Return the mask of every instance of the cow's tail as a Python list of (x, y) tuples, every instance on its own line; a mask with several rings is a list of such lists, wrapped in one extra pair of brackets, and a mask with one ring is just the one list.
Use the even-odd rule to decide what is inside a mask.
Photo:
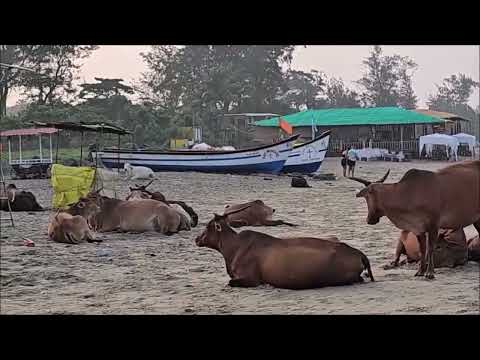
[(371, 270), (371, 266), (369, 260), (366, 255), (362, 252), (361, 253), (361, 260), (365, 270), (367, 271), (368, 276), (372, 282), (375, 281)]

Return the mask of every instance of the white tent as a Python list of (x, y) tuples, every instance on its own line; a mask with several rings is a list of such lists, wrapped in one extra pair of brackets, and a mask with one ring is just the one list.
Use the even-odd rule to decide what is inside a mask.
[(475, 136), (468, 134), (462, 133), (457, 134), (453, 135), (453, 137), (457, 138), (460, 144), (468, 144), (469, 148), (469, 149), (473, 156), (474, 151), (474, 147), (476, 143), (476, 139)]
[(419, 140), (419, 154), (421, 155), (422, 150), (425, 144), (427, 153), (431, 153), (434, 145), (444, 145), (450, 148), (455, 156), (455, 160), (458, 160), (457, 153), (459, 145), (459, 140), (455, 137), (443, 134), (439, 134), (435, 133), (430, 135), (421, 136)]

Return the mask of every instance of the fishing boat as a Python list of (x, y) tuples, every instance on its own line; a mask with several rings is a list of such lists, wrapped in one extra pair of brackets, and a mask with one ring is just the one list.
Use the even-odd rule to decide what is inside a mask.
[(312, 140), (294, 147), (287, 159), (282, 170), (285, 173), (297, 173), (310, 174), (318, 171), (325, 157), (329, 144), (329, 139), (331, 134), (330, 130), (323, 133), (318, 137)]
[(295, 135), (276, 143), (248, 149), (223, 151), (208, 151), (174, 150), (164, 151), (120, 149), (107, 148), (97, 152), (92, 152), (93, 157), (98, 157), (106, 168), (114, 168), (123, 167), (126, 162), (134, 166), (143, 166), (151, 168), (154, 172), (167, 171), (191, 171), (221, 173), (262, 173), (277, 174), (281, 172), (287, 159), (293, 148), (293, 143), (300, 135)]

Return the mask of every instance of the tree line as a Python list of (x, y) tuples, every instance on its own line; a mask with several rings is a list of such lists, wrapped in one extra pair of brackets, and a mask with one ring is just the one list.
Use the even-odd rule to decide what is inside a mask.
[[(95, 78), (95, 82), (76, 85), (82, 61), (90, 56), (99, 46), (55, 45), (5, 45), (0, 47), (0, 63), (19, 66), (34, 71), (2, 66), (0, 74), (0, 113), (2, 128), (16, 128), (33, 120), (76, 121), (104, 121), (117, 124), (134, 132), (134, 142), (138, 145), (165, 146), (170, 138), (178, 136), (182, 128), (194, 124), (202, 127), (205, 140), (216, 145), (222, 141), (220, 136), (225, 126), (224, 114), (250, 112), (288, 114), (306, 109), (399, 106), (409, 109), (416, 108), (418, 100), (412, 85), (412, 76), (418, 67), (414, 60), (405, 56), (384, 54), (382, 46), (374, 46), (367, 58), (363, 60), (363, 72), (355, 83), (357, 89), (350, 88), (343, 81), (316, 70), (307, 72), (295, 70), (291, 67), (295, 49), (293, 45), (252, 46), (224, 45), (153, 46), (141, 55), (147, 69), (136, 82), (126, 85), (122, 79)], [(431, 109), (456, 113), (469, 119), (478, 119), (479, 109), (474, 110), (468, 104), (469, 97), (479, 84), (464, 74), (453, 74), (437, 86), (436, 93), (429, 97), (428, 104)], [(8, 95), (14, 89), (21, 94), (22, 111), (7, 117), (6, 102)]]

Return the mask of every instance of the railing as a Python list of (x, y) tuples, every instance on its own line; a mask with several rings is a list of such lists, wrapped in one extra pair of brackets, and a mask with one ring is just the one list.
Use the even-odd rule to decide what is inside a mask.
[(42, 164), (51, 164), (53, 160), (49, 159), (23, 159), (21, 160), (12, 160), (10, 161), (10, 165), (23, 165)]
[(369, 148), (375, 148), (386, 149), (392, 152), (398, 152), (402, 150), (405, 153), (409, 153), (411, 157), (418, 157), (419, 145), (418, 140), (401, 141), (390, 141), (368, 142), (352, 142), (334, 141), (330, 141), (329, 144), (328, 156), (336, 156), (340, 155), (342, 151), (348, 147), (356, 149)]

